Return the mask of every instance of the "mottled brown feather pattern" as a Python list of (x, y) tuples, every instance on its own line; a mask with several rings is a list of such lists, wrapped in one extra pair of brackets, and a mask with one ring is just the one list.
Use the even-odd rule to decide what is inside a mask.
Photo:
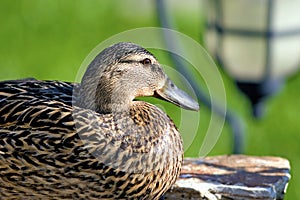
[(0, 82), (0, 199), (153, 199), (157, 199), (170, 188), (175, 181), (179, 174), (183, 157), (182, 141), (180, 135), (171, 119), (157, 107), (142, 101), (134, 101), (135, 97), (158, 95), (162, 98), (186, 109), (199, 110), (198, 104), (185, 93), (175, 86), (163, 71), (159, 63), (153, 55), (145, 49), (133, 43), (118, 43), (107, 48), (98, 54), (89, 65), (80, 84), (76, 84), (57, 81), (40, 81), (33, 79)]
[[(128, 199), (156, 199), (166, 191), (175, 180), (178, 175), (182, 159), (182, 148), (180, 136), (171, 120), (161, 111), (152, 105), (142, 102), (135, 102), (136, 106), (128, 113), (112, 114), (98, 114), (91, 110), (76, 107), (72, 107), (72, 96), (73, 84), (55, 81), (45, 81), (28, 80), (24, 81), (9, 81), (0, 83), (0, 199)], [(163, 157), (157, 155), (164, 152)]]

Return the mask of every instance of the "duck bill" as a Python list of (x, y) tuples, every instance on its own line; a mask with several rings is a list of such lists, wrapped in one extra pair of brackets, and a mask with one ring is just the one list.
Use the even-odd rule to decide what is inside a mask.
[(178, 106), (188, 110), (192, 110), (197, 111), (199, 110), (199, 106), (197, 101), (196, 101), (191, 97), (183, 91), (178, 88), (168, 77), (167, 80), (164, 86), (160, 89), (156, 91), (158, 97), (162, 99), (170, 102)]

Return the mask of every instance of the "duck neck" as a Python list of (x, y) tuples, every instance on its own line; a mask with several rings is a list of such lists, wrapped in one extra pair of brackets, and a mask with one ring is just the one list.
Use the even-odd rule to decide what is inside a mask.
[(91, 87), (92, 85), (89, 87), (85, 87), (84, 85), (80, 87), (79, 92), (79, 96), (78, 100), (79, 104), (80, 107), (96, 111), (97, 112), (103, 114), (113, 113), (124, 112), (129, 111), (133, 101), (133, 96), (129, 94), (127, 94), (125, 90), (117, 90), (115, 87), (114, 89), (109, 87), (99, 87), (99, 85), (94, 87)]

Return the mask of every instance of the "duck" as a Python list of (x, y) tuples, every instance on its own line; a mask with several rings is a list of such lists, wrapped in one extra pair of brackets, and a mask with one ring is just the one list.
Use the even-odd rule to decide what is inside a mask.
[(161, 65), (153, 54), (144, 48), (136, 44), (128, 42), (121, 42), (112, 45), (100, 52), (89, 64), (80, 83), (76, 83), (48, 80), (38, 80), (33, 78), (14, 80), (8, 80), (0, 82), (0, 199), (153, 199), (159, 199), (174, 183), (179, 175), (183, 158), (183, 148), (181, 136), (172, 120), (158, 107), (137, 98), (144, 96), (151, 96), (162, 99), (185, 109), (199, 111), (199, 103), (182, 90), (178, 88), (164, 72)]

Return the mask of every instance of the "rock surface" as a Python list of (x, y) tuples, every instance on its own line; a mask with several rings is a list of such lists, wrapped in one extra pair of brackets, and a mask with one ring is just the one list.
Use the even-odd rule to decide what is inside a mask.
[(234, 155), (230, 156), (218, 156), (194, 159), (196, 158), (185, 158), (180, 177), (172, 188), (165, 194), (164, 199), (187, 199), (194, 200), (205, 199), (209, 200), (226, 199), (241, 199), (245, 200), (262, 199), (283, 199), (290, 177), (290, 165), (288, 160), (277, 157), (265, 157), (238, 155)]

